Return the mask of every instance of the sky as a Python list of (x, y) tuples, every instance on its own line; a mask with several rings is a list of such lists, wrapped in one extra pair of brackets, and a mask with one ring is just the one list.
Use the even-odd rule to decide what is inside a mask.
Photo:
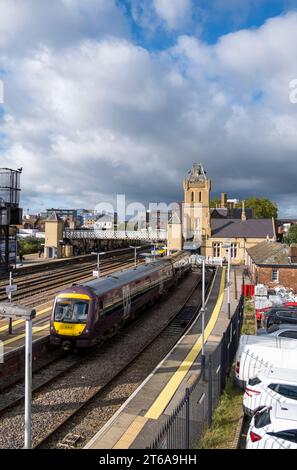
[(0, 0), (0, 77), (3, 87), (3, 103), (0, 85), (0, 167), (23, 168), (21, 201), (24, 210), (41, 211), (49, 207), (78, 208), (93, 208), (101, 202), (114, 202), (116, 194), (125, 194), (128, 202), (170, 202), (182, 200), (182, 181), (194, 162), (202, 162), (212, 182), (213, 196), (225, 191), (231, 197), (246, 198), (250, 196), (268, 197), (277, 202), (282, 216), (297, 217), (297, 98), (297, 12), (297, 0), (83, 0)]

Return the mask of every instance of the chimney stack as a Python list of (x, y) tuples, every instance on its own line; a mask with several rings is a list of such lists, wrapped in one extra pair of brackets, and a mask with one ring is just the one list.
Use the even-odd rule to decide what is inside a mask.
[(221, 208), (227, 208), (227, 194), (225, 193), (221, 193)]
[(246, 216), (245, 207), (245, 201), (242, 201), (242, 212), (241, 217), (242, 221), (246, 221), (247, 220)]

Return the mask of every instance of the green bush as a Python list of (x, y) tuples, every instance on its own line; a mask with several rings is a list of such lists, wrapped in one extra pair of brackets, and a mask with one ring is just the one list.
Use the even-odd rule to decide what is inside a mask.
[(29, 254), (38, 253), (41, 248), (41, 244), (45, 242), (43, 240), (28, 236), (19, 240), (18, 241), (18, 255), (22, 254), (23, 255)]

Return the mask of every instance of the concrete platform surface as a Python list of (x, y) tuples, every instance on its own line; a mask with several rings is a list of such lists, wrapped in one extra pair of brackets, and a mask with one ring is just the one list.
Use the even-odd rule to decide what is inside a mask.
[[(111, 419), (92, 439), (85, 448), (100, 449), (110, 449), (147, 448), (155, 438), (158, 432), (176, 407), (184, 395), (186, 388), (195, 381), (200, 372), (200, 361), (202, 345), (201, 330), (201, 318), (198, 318), (169, 354), (133, 394)], [(216, 347), (229, 323), (228, 316), (226, 276), (226, 268), (218, 268), (207, 302), (205, 337), (207, 349)], [(230, 291), (231, 312), (235, 311), (239, 300), (242, 272), (240, 268), (235, 268), (232, 272)]]

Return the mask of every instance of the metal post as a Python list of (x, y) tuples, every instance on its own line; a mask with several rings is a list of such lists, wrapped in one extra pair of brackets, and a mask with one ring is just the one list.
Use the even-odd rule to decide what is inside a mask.
[(210, 427), (212, 420), (213, 403), (212, 396), (212, 359), (210, 354), (209, 358), (208, 369), (208, 426)]
[(202, 306), (201, 310), (202, 320), (202, 350), (201, 362), (202, 376), (204, 381), (205, 379), (205, 261), (203, 258), (202, 263)]
[(242, 312), (241, 312), (243, 315), (245, 303), (245, 278), (244, 273), (243, 271), (242, 278), (242, 293), (241, 291), (242, 304), (241, 309), (242, 307)]
[(231, 256), (231, 247), (229, 247), (228, 252), (228, 270), (227, 277), (228, 287), (227, 291), (228, 313), (228, 319), (232, 318), (231, 317), (231, 313), (230, 298), (230, 274)]
[(189, 388), (187, 388), (186, 391), (186, 445), (186, 449), (190, 449), (190, 395)]
[(100, 253), (98, 253), (97, 258), (97, 278), (101, 277), (100, 276)]
[[(12, 327), (12, 318), (9, 318), (8, 329), (8, 334), (12, 335), (13, 334)], [(10, 272), (9, 281), (9, 286), (11, 289), (12, 284), (12, 272)], [(8, 298), (10, 303), (12, 303), (12, 294), (11, 290), (10, 290), (8, 294)]]
[(24, 449), (31, 449), (31, 411), (32, 389), (32, 320), (26, 320), (26, 329), (25, 352), (25, 442)]
[(134, 247), (134, 267), (136, 270), (137, 264), (137, 247)]

